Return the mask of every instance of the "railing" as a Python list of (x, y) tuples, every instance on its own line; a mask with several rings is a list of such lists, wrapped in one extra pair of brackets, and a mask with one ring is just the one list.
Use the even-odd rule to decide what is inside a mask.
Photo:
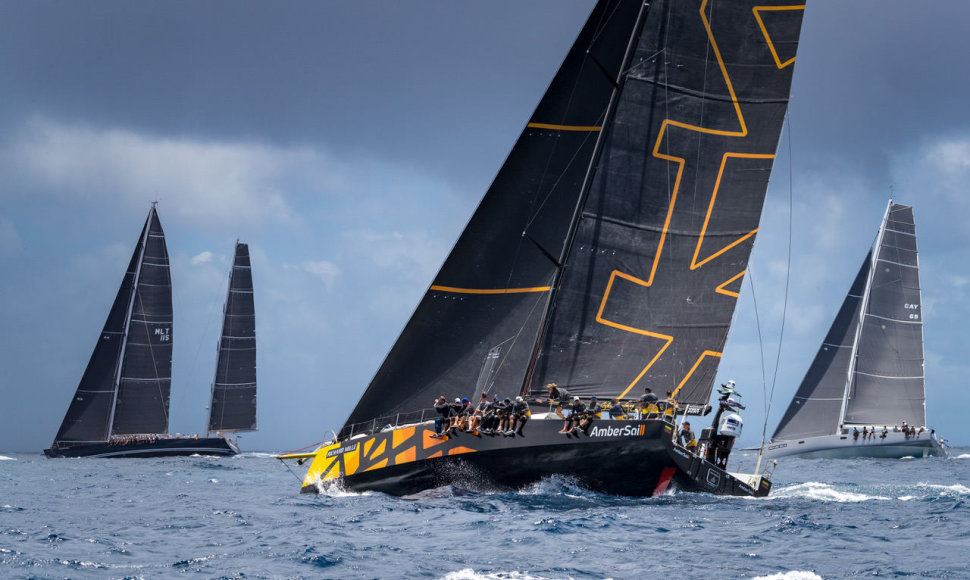
[[(371, 420), (347, 425), (337, 434), (335, 441), (342, 441), (360, 435), (373, 435), (390, 429), (432, 421), (440, 416), (432, 407), (419, 410), (378, 417)], [(624, 411), (624, 417), (628, 420), (662, 420), (673, 425), (679, 409), (676, 403), (667, 401), (660, 401), (648, 405), (644, 412), (639, 411), (639, 400), (625, 400), (621, 404)], [(604, 408), (600, 411), (602, 419), (610, 419), (610, 408)], [(548, 413), (553, 413), (560, 405), (549, 402), (548, 407)], [(533, 411), (538, 403), (531, 403)]]

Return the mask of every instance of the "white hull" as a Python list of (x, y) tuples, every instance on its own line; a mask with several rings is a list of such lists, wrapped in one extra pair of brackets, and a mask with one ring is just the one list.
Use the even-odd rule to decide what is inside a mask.
[(812, 459), (818, 458), (839, 459), (858, 458), (862, 457), (899, 459), (905, 457), (947, 456), (946, 451), (939, 443), (935, 436), (925, 432), (917, 437), (906, 438), (903, 432), (890, 432), (882, 439), (878, 434), (873, 438), (863, 440), (861, 435), (856, 439), (851, 434), (819, 436), (796, 440), (771, 442), (766, 446), (765, 456), (770, 459), (791, 456)]

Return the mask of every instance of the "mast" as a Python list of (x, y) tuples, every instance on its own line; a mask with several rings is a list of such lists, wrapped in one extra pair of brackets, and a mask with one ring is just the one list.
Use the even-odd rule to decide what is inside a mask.
[[(566, 268), (566, 261), (572, 250), (583, 213), (589, 198), (592, 176), (602, 150), (605, 131), (599, 131), (591, 158), (588, 165), (570, 223), (565, 242), (556, 263), (557, 267), (552, 285), (552, 294), (542, 314), (540, 325), (540, 330), (535, 339), (532, 352), (520, 392), (522, 396), (527, 395), (531, 384), (536, 364), (550, 321), (550, 314), (556, 307), (559, 286)], [(636, 23), (628, 40), (627, 47), (614, 83), (615, 87), (611, 95), (604, 118), (603, 127), (608, 127), (615, 111), (616, 101), (624, 83), (624, 76), (636, 47), (638, 37), (641, 32), (644, 20), (650, 6), (649, 2), (644, 2), (637, 17)]]
[(879, 257), (879, 251), (885, 234), (885, 230), (893, 203), (890, 198), (874, 245), (864, 293), (859, 311), (859, 319), (851, 352), (847, 372), (845, 386), (838, 424), (838, 433), (843, 428), (848, 399), (857, 362), (859, 341), (861, 337), (866, 314), (869, 307), (869, 302), (876, 265)]
[(124, 335), (114, 375), (114, 394), (109, 417), (107, 438), (110, 439), (114, 428), (114, 421), (121, 378), (122, 369), (124, 362), (132, 314), (141, 273), (145, 251), (147, 246), (148, 237), (150, 234), (152, 217), (156, 210), (157, 201), (153, 201), (146, 222), (140, 244), (140, 249), (134, 279), (128, 304), (124, 327)]

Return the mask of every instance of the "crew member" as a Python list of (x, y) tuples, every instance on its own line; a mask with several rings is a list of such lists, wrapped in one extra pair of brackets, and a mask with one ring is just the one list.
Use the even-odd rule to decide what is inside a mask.
[[(563, 411), (564, 406), (569, 402), (569, 393), (565, 389), (560, 387), (556, 383), (552, 382), (546, 385), (546, 390), (549, 397), (545, 400), (551, 405), (556, 404), (555, 412), (560, 418), (564, 418)], [(537, 398), (536, 401), (539, 405), (544, 402), (542, 398)]]
[(451, 407), (444, 395), (440, 395), (434, 402), (434, 409), (439, 415), (435, 420), (435, 432), (429, 437), (436, 438), (441, 438), (444, 423), (450, 419)]
[(651, 388), (647, 387), (644, 392), (639, 401), (640, 415), (640, 419), (646, 418), (649, 413), (657, 411), (657, 407), (658, 397), (653, 393)]
[(613, 399), (609, 411), (609, 415), (610, 419), (625, 419), (625, 411), (619, 399)]
[(593, 396), (590, 400), (589, 404), (582, 416), (579, 422), (579, 427), (584, 433), (588, 435), (592, 424), (595, 419), (599, 418), (600, 411), (602, 410), (598, 402), (597, 397)]
[(578, 424), (586, 409), (586, 407), (582, 402), (578, 396), (574, 396), (573, 398), (569, 415), (565, 417), (563, 429), (558, 432), (561, 434), (571, 434), (574, 429), (574, 423)]
[(682, 425), (682, 428), (678, 436), (678, 440), (681, 445), (692, 452), (696, 452), (697, 447), (697, 443), (689, 422), (685, 421)]
[(469, 430), (473, 431), (479, 428), (483, 419), (485, 410), (489, 404), (487, 393), (483, 392), (479, 402), (475, 408), (474, 412), (470, 418), (469, 423)]
[(531, 418), (531, 414), (528, 403), (520, 396), (517, 396), (514, 403), (512, 405), (510, 413), (511, 417), (511, 421), (509, 429), (505, 433), (505, 435), (516, 435), (523, 436), (522, 430), (527, 421)]
[(498, 425), (497, 434), (505, 434), (509, 431), (510, 419), (512, 408), (512, 403), (510, 398), (505, 398), (499, 405), (497, 409), (497, 413), (499, 421)]

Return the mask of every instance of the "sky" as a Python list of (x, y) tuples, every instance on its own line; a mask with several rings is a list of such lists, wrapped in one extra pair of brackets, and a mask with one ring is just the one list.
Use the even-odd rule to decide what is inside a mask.
[[(152, 200), (157, 200), (171, 258), (175, 312), (171, 432), (203, 431), (233, 241), (249, 242), (253, 262), (258, 337), (259, 431), (241, 437), (246, 450), (286, 451), (321, 441), (343, 424), (486, 190), (593, 6), (593, 0), (392, 1), (258, 3), (251, 1), (88, 2), (0, 0), (0, 394), (0, 451), (40, 451), (53, 440), (107, 315)], [(771, 433), (814, 356), (878, 229), (888, 198), (914, 206), (919, 237), (924, 323), (928, 422), (955, 444), (970, 444), (963, 418), (970, 405), (970, 361), (964, 350), (970, 307), (970, 202), (970, 116), (966, 115), (970, 73), (965, 37), (970, 5), (962, 0), (939, 0), (914, 8), (900, 0), (810, 1), (805, 13), (790, 105), (747, 278), (720, 366), (717, 382), (735, 379), (747, 405), (744, 444), (758, 444), (765, 419)]]

